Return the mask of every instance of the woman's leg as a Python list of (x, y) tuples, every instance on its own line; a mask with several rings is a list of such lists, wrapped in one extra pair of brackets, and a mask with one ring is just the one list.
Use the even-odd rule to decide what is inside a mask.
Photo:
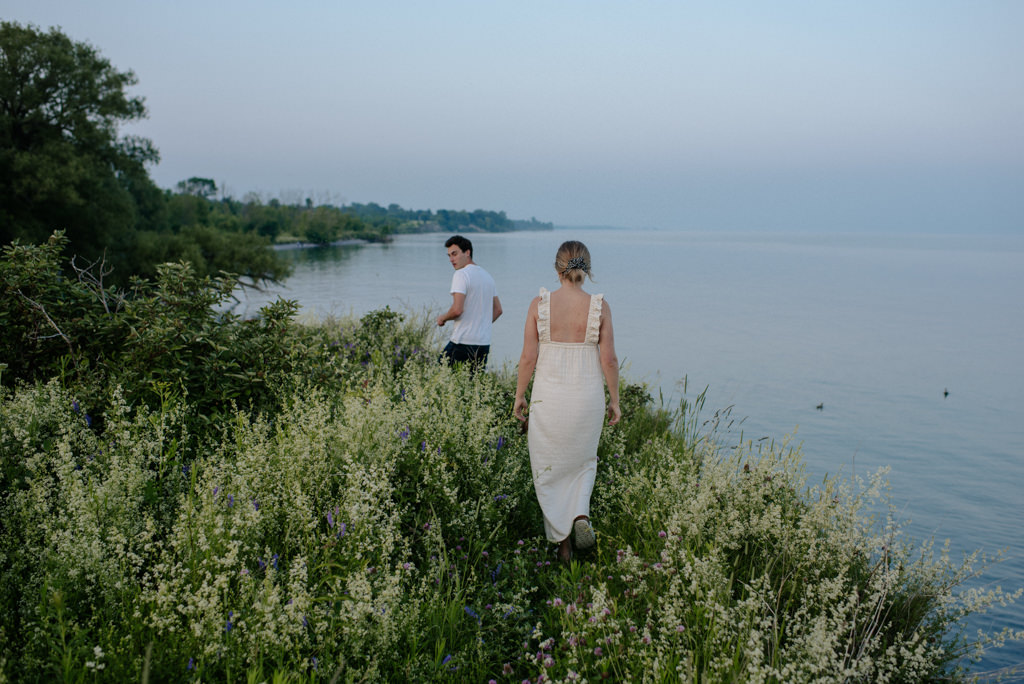
[(559, 545), (557, 552), (559, 560), (565, 563), (570, 563), (572, 556), (572, 552), (571, 537), (566, 537)]

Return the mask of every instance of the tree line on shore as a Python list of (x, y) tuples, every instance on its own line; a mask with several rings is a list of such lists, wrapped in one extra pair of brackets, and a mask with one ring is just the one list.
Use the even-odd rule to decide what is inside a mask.
[(309, 197), (287, 202), (250, 193), (240, 201), (218, 191), (215, 181), (197, 176), (181, 181), (173, 190), (157, 187), (148, 170), (159, 161), (159, 151), (150, 139), (118, 133), (121, 126), (147, 117), (144, 99), (127, 91), (138, 82), (132, 70), (118, 70), (89, 43), (75, 41), (54, 27), (47, 31), (6, 21), (0, 23), (0, 243), (41, 244), (59, 229), (79, 267), (98, 265), (108, 281), (124, 286), (134, 277), (153, 278), (160, 263), (188, 261), (198, 275), (236, 274), (251, 283), (281, 280), (289, 274), (289, 265), (268, 246), (284, 241), (326, 244), (343, 239), (386, 240), (396, 233), (435, 230), (462, 231), (493, 231), (552, 227), (537, 221), (517, 222), (495, 211), (407, 210), (393, 204), (385, 208), (373, 203), (342, 206), (315, 204)]

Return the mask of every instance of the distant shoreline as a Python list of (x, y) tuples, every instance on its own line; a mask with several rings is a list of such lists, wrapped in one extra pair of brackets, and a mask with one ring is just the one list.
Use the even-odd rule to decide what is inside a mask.
[(359, 245), (370, 244), (369, 240), (358, 238), (351, 238), (337, 240), (327, 244), (298, 241), (271, 245), (272, 249), (279, 251), (323, 247), (352, 246)]

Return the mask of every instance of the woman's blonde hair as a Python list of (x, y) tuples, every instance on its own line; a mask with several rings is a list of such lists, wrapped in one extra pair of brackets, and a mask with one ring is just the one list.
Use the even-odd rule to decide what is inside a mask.
[(563, 242), (556, 253), (555, 266), (556, 271), (565, 279), (575, 284), (581, 284), (586, 275), (593, 279), (591, 272), (591, 258), (588, 248), (581, 242), (573, 240)]

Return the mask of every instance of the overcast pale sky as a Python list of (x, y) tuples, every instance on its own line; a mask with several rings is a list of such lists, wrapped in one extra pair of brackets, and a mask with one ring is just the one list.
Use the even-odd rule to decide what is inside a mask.
[(191, 176), (210, 177), (239, 199), (249, 191), (291, 199), (309, 196), (317, 201), (394, 203), (416, 209), (491, 209), (560, 224), (724, 230), (963, 232), (1024, 232), (1024, 3), (1017, 0), (786, 1), (740, 0), (733, 2), (550, 0), (484, 1), (340, 0), (143, 2), (139, 0), (3, 0), (2, 19), (61, 29), (74, 39), (91, 43), (119, 69), (135, 71), (150, 118), (124, 131), (150, 137), (163, 157), (151, 176), (164, 188)]

